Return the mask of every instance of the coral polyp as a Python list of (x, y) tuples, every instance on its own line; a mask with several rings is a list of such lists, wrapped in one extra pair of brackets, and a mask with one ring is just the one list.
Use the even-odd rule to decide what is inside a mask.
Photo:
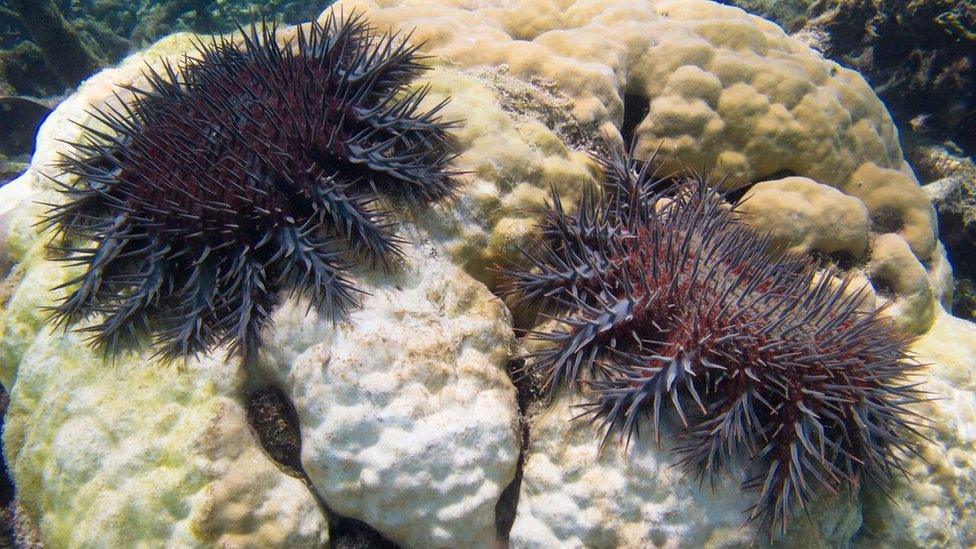
[(859, 486), (864, 479), (884, 489), (902, 468), (901, 458), (915, 449), (920, 421), (909, 407), (927, 397), (910, 379), (918, 366), (907, 349), (912, 339), (896, 330), (881, 310), (864, 311), (864, 294), (849, 277), (835, 277), (814, 260), (770, 251), (770, 239), (747, 225), (714, 189), (697, 178), (655, 178), (652, 162), (642, 163), (618, 151), (598, 156), (605, 178), (601, 192), (585, 192), (578, 208), (569, 212), (555, 195), (546, 207), (539, 237), (523, 250), (525, 267), (507, 267), (504, 291), (517, 303), (542, 309), (547, 322), (529, 335), (532, 352), (526, 356), (525, 374), (554, 392), (559, 386), (577, 386), (587, 397), (582, 416), (603, 427), (603, 443), (616, 436), (628, 442), (643, 424), (660, 440), (662, 419), (668, 413), (678, 427), (672, 446), (685, 473), (710, 481), (723, 471), (744, 473), (744, 487), (759, 493), (747, 518), (774, 533), (785, 531), (789, 518), (819, 495), (834, 495)]
[(296, 39), (282, 44), (273, 25), (252, 25), (238, 42), (226, 37), (203, 42), (177, 66), (164, 62), (162, 70), (147, 69), (148, 88), (127, 87), (134, 100), (92, 112), (97, 123), (85, 127), (87, 136), (60, 163), (68, 178), (57, 184), (66, 201), (53, 207), (48, 220), (60, 233), (50, 247), (58, 258), (84, 266), (86, 271), (64, 285), (74, 289), (53, 311), (56, 321), (68, 327), (84, 319), (99, 319), (85, 328), (94, 345), (111, 352), (138, 347), (145, 336), (153, 336), (158, 356), (173, 360), (226, 344), (231, 352), (250, 357), (259, 347), (272, 310), (284, 295), (303, 294), (333, 319), (341, 319), (356, 304), (358, 291), (346, 270), (358, 261), (391, 268), (402, 253), (391, 208), (398, 200), (420, 206), (451, 196), (456, 188), (448, 133), (451, 125), (438, 117), (444, 104), (422, 108), (429, 88), (410, 85), (423, 71), (415, 46), (398, 36), (375, 34), (360, 16), (297, 28)]

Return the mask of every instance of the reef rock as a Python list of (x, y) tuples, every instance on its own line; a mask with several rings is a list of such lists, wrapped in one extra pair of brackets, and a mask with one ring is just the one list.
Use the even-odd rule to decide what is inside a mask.
[(950, 175), (927, 184), (923, 188), (937, 209), (940, 221), (940, 238), (947, 248), (948, 256), (952, 259), (956, 281), (952, 311), (958, 316), (976, 321), (976, 256), (974, 252), (976, 248), (976, 168), (970, 160), (966, 169), (953, 170)]
[(721, 4), (736, 6), (750, 13), (778, 23), (788, 31), (792, 31), (806, 21), (812, 6), (818, 4), (817, 0), (716, 0)]
[(952, 139), (971, 155), (976, 149), (976, 129), (971, 114), (976, 102), (976, 12), (971, 2), (955, 0), (818, 0), (810, 4), (807, 20), (794, 36), (809, 43), (831, 58), (864, 74), (895, 115), (904, 130), (913, 130), (938, 140)]

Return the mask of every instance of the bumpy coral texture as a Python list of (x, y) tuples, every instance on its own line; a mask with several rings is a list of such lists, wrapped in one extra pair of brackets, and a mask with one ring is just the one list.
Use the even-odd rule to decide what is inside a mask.
[(919, 409), (930, 420), (932, 427), (929, 436), (933, 442), (925, 445), (921, 456), (911, 458), (905, 466), (911, 476), (900, 480), (888, 500), (878, 493), (873, 500), (865, 502), (864, 533), (854, 545), (863, 548), (882, 546), (894, 547), (969, 546), (976, 544), (976, 424), (976, 324), (956, 318), (942, 312), (936, 318), (930, 331), (919, 339), (913, 347), (920, 361), (930, 365), (923, 389), (942, 398)]
[(303, 302), (284, 307), (274, 316), (279, 329), (274, 338), (275, 360), (269, 375), (290, 395), (301, 420), (303, 465), (318, 492), (335, 512), (363, 521), (405, 547), (488, 547), (496, 540), (495, 507), (501, 493), (514, 478), (520, 445), (515, 392), (505, 372), (515, 341), (504, 305), (432, 247), (406, 247), (409, 264), (402, 275), (368, 282), (371, 294), (351, 317), (351, 323), (333, 331), (324, 318), (310, 323)]
[[(892, 233), (909, 242), (914, 257), (903, 257), (904, 269), (924, 268), (937, 260), (934, 214), (903, 160), (894, 125), (884, 107), (861, 76), (825, 59), (769, 22), (706, 0), (657, 0), (470, 2), (450, 0), (343, 0), (336, 8), (368, 10), (371, 21), (383, 28), (413, 28), (438, 68), (428, 75), (435, 93), (464, 98), (446, 109), (445, 116), (467, 119), (458, 132), (462, 153), (457, 166), (470, 170), (464, 199), (451, 219), (437, 219), (448, 246), (476, 277), (492, 281), (484, 265), (513, 255), (514, 246), (534, 230), (533, 208), (542, 202), (550, 183), (571, 204), (593, 168), (579, 151), (590, 144), (576, 138), (559, 119), (568, 114), (592, 136), (622, 128), (637, 135), (639, 157), (659, 147), (673, 154), (669, 168), (686, 167), (706, 171), (732, 185), (792, 175), (805, 177), (859, 199), (868, 211), (870, 224), (854, 239), (872, 242), (877, 234)], [(924, 333), (934, 318), (930, 311), (945, 282), (932, 274), (927, 302), (892, 309), (905, 316), (901, 323), (915, 333)], [(504, 85), (511, 78), (556, 91), (565, 98), (565, 108), (555, 111), (532, 104), (518, 88)], [(897, 301), (917, 299), (916, 287), (906, 294), (887, 292), (902, 281), (884, 281), (885, 298)], [(780, 200), (754, 206), (776, 212), (770, 216), (788, 216)], [(503, 75), (477, 87), (467, 77), (487, 73)], [(863, 266), (873, 250), (869, 248), (852, 258), (855, 265)]]
[[(32, 201), (49, 201), (55, 197), (35, 160), (34, 168), (2, 189), (0, 264), (4, 278), (0, 286), (0, 335), (0, 382), (12, 392), (4, 433), (4, 456), (17, 485), (20, 508), (45, 545), (76, 546), (178, 545), (187, 547), (293, 545), (299, 547), (318, 547), (329, 540), (327, 519), (301, 481), (282, 473), (265, 455), (248, 430), (239, 396), (245, 379), (240, 365), (207, 361), (189, 364), (181, 373), (166, 369), (145, 368), (148, 356), (134, 356), (108, 367), (74, 334), (50, 333), (44, 326), (44, 306), (51, 302), (50, 288), (80, 273), (45, 259), (44, 243), (36, 224), (45, 209)], [(116, 81), (130, 81), (137, 76), (141, 59), (134, 59), (131, 65), (95, 76), (80, 93), (62, 103), (39, 133), (39, 159), (49, 159), (57, 154), (58, 140), (76, 137), (79, 130), (65, 120), (82, 118), (92, 96), (108, 97)], [(181, 42), (178, 37), (156, 46), (162, 51)]]
[[(315, 492), (339, 512), (368, 522), (385, 536), (411, 546), (491, 545), (495, 536), (495, 504), (514, 476), (520, 446), (515, 391), (505, 372), (514, 339), (507, 311), (493, 295), (430, 247), (408, 253), (407, 268), (395, 275), (354, 273), (371, 295), (338, 333), (328, 315), (309, 314), (308, 303), (289, 301), (276, 313), (277, 328), (270, 333), (261, 373), (249, 373), (247, 380), (266, 378), (283, 387), (301, 415), (304, 466), (313, 486), (282, 473), (262, 450), (244, 423), (245, 370), (237, 360), (208, 359), (179, 369), (146, 368), (149, 356), (123, 356), (110, 368), (74, 334), (53, 334), (44, 329), (42, 305), (50, 298), (49, 287), (78, 273), (43, 259), (43, 243), (32, 224), (42, 208), (20, 206), (1, 219), (9, 231), (4, 257), (14, 263), (3, 284), (3, 384), (13, 387), (5, 446), (26, 515), (38, 526), (43, 540), (56, 544), (126, 545), (135, 540), (151, 545), (264, 547), (271, 546), (319, 547), (328, 540), (327, 522)], [(6, 192), (9, 197), (29, 195), (42, 179), (33, 169)], [(80, 524), (86, 529), (83, 539), (74, 531)]]
[[(407, 247), (406, 268), (395, 275), (355, 273), (370, 294), (360, 310), (337, 330), (327, 314), (309, 314), (308, 301), (288, 301), (277, 311), (259, 372), (250, 372), (237, 360), (206, 359), (178, 369), (144, 367), (153, 360), (146, 355), (124, 356), (110, 368), (75, 335), (45, 331), (39, 305), (46, 301), (50, 285), (76, 274), (42, 258), (43, 240), (30, 233), (30, 224), (16, 221), (7, 241), (17, 263), (5, 282), (5, 313), (0, 319), (5, 335), (0, 352), (13, 369), (4, 371), (3, 383), (14, 388), (4, 443), (23, 506), (46, 542), (53, 544), (127, 545), (136, 540), (150, 545), (267, 547), (274, 546), (319, 547), (328, 540), (327, 519), (317, 503), (319, 496), (335, 511), (367, 522), (386, 537), (410, 546), (489, 546), (495, 539), (495, 505), (515, 474), (520, 442), (515, 391), (505, 371), (514, 344), (509, 315), (498, 299), (429, 246), (419, 250)], [(248, 393), (246, 383), (264, 380), (282, 386), (300, 414), (303, 465), (312, 486), (281, 472), (267, 456), (245, 423), (241, 397)], [(35, 220), (39, 209), (24, 208), (22, 216)], [(21, 255), (16, 248), (30, 241), (34, 244)], [(13, 184), (23, 186), (33, 173)]]
[[(145, 369), (146, 355), (106, 369), (99, 356), (91, 354), (79, 337), (42, 332), (32, 336), (18, 371), (4, 433), (5, 457), (17, 484), (20, 504), (46, 546), (78, 547), (91, 546), (172, 545), (200, 548), (213, 545), (318, 547), (329, 539), (327, 520), (314, 498), (299, 479), (286, 475), (269, 460), (248, 430), (238, 396), (244, 379), (242, 369), (215, 361), (191, 364), (181, 376), (167, 370)], [(37, 316), (37, 309), (31, 306), (44, 291), (43, 285), (22, 284), (10, 302), (12, 316)], [(57, 271), (35, 265), (26, 276), (57, 280)], [(8, 315), (5, 326), (17, 322)], [(12, 350), (4, 343), (5, 356)]]
[(801, 255), (816, 254), (834, 258), (842, 262), (864, 257), (868, 247), (869, 214), (861, 201), (838, 190), (805, 177), (789, 177), (758, 183), (749, 189), (736, 209), (743, 213), (750, 224), (761, 226), (772, 234), (774, 248)]

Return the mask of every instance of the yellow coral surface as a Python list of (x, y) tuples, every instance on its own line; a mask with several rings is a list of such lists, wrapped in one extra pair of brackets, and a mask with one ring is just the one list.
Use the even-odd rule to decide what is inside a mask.
[[(733, 8), (705, 0), (535, 0), (471, 2), (467, 0), (342, 0), (334, 8), (345, 13), (363, 11), (377, 28), (411, 32), (411, 40), (422, 41), (433, 69), (423, 80), (434, 88), (430, 101), (452, 97), (444, 116), (464, 121), (457, 133), (460, 168), (469, 171), (462, 200), (429, 223), (455, 257), (472, 275), (493, 285), (491, 264), (513, 258), (515, 246), (534, 230), (535, 209), (552, 185), (570, 203), (595, 172), (587, 156), (605, 133), (614, 141), (635, 136), (639, 156), (647, 157), (660, 148), (665, 171), (690, 170), (702, 173), (728, 188), (791, 176), (805, 177), (804, 191), (792, 180), (788, 195), (756, 189), (749, 204), (758, 226), (776, 231), (793, 222), (807, 229), (789, 234), (779, 231), (780, 243), (795, 250), (845, 253), (843, 268), (855, 268), (871, 277), (870, 259), (882, 234), (892, 234), (908, 243), (912, 255), (899, 257), (901, 269), (911, 274), (939, 263), (934, 212), (905, 163), (890, 116), (864, 79), (787, 36), (778, 26)], [(945, 278), (931, 274), (921, 290), (918, 278), (882, 281), (881, 300), (895, 300), (899, 323), (920, 334), (933, 322), (936, 299), (946, 294)]]

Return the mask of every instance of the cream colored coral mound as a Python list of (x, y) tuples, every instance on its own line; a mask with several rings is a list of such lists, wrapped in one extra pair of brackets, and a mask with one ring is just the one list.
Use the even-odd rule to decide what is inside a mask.
[(323, 319), (308, 318), (305, 303), (288, 303), (275, 314), (276, 332), (269, 348), (272, 358), (266, 374), (291, 397), (302, 425), (302, 463), (316, 490), (334, 512), (363, 521), (395, 541), (409, 547), (489, 547), (496, 541), (495, 508), (500, 495), (515, 476), (520, 444), (515, 391), (505, 372), (515, 341), (504, 305), (429, 246), (408, 249), (408, 266), (399, 274), (369, 279), (369, 295), (347, 325), (334, 328)]
[(19, 501), (45, 547), (223, 546), (232, 547), (321, 547), (329, 538), (326, 518), (301, 480), (284, 474), (270, 461), (248, 429), (239, 395), (244, 378), (239, 367), (210, 359), (180, 372), (145, 367), (146, 356), (108, 366), (76, 336), (41, 332), (27, 348), (12, 389), (4, 436), (7, 462), (17, 486)]
[[(350, 321), (337, 327), (302, 303), (288, 301), (276, 313), (276, 325), (256, 370), (244, 368), (239, 360), (210, 357), (182, 368), (160, 367), (148, 353), (108, 363), (84, 344), (82, 334), (54, 332), (43, 326), (41, 305), (56, 297), (48, 288), (66, 280), (71, 271), (43, 259), (42, 242), (20, 218), (37, 219), (31, 208), (14, 208), (7, 252), (33, 241), (3, 284), (3, 385), (13, 388), (4, 435), (6, 458), (17, 485), (20, 504), (45, 546), (324, 547), (329, 539), (327, 510), (365, 521), (387, 538), (415, 547), (489, 547), (496, 541), (495, 506), (515, 475), (520, 445), (516, 392), (505, 372), (514, 343), (510, 317), (501, 302), (430, 246), (408, 247), (408, 264), (395, 275), (362, 274), (368, 296)], [(245, 420), (246, 394), (271, 382), (286, 391), (300, 418), (304, 478), (297, 478), (271, 461)], [(30, 175), (12, 184), (17, 188), (28, 183)]]
[(804, 177), (788, 177), (783, 179), (764, 181), (751, 186), (737, 210), (746, 214), (749, 223), (763, 227), (771, 233), (774, 247), (796, 254), (817, 253), (852, 258), (862, 258), (867, 251), (869, 219), (868, 212), (863, 203), (858, 199)]
[[(844, 266), (853, 264), (871, 278), (868, 264), (874, 252), (890, 256), (891, 239), (878, 241), (878, 235), (893, 234), (908, 243), (913, 256), (900, 258), (907, 274), (877, 281), (882, 299), (895, 301), (899, 324), (916, 333), (924, 333), (933, 320), (936, 300), (947, 302), (948, 285), (936, 241), (935, 214), (902, 157), (895, 128), (885, 108), (861, 76), (827, 60), (774, 25), (737, 9), (702, 0), (594, 0), (584, 1), (528, 0), (471, 3), (459, 0), (343, 0), (337, 9), (365, 11), (379, 28), (410, 29), (415, 40), (423, 40), (437, 70), (428, 76), (437, 93), (455, 98), (445, 116), (466, 120), (459, 133), (460, 167), (471, 171), (464, 199), (450, 215), (438, 218), (440, 233), (450, 251), (477, 277), (492, 282), (483, 266), (512, 257), (513, 246), (533, 230), (533, 211), (550, 185), (571, 201), (592, 169), (583, 153), (601, 131), (619, 140), (618, 128), (625, 127), (637, 136), (639, 156), (648, 156), (660, 146), (666, 169), (702, 171), (728, 187), (796, 175), (856, 198), (864, 208), (847, 199), (846, 211), (865, 210), (868, 218), (841, 222), (848, 233), (847, 249), (812, 248), (825, 253), (846, 252)], [(768, 211), (758, 219), (774, 230), (797, 211), (782, 198), (764, 200), (769, 194), (752, 201), (751, 208)], [(831, 209), (839, 194), (820, 192), (806, 213), (807, 220)], [(924, 283), (914, 275), (919, 268), (929, 273)], [(545, 96), (553, 90), (559, 100)], [(538, 93), (525, 93), (533, 85)]]
[[(54, 332), (44, 326), (45, 306), (58, 296), (49, 289), (69, 279), (71, 271), (44, 259), (43, 243), (33, 225), (41, 208), (28, 200), (41, 198), (38, 172), (34, 169), (2, 189), (2, 229), (6, 238), (1, 263), (9, 267), (0, 286), (0, 335), (0, 381), (11, 393), (4, 431), (4, 458), (16, 484), (21, 518), (33, 525), (44, 547), (212, 546), (243, 547), (283, 546), (320, 547), (329, 540), (327, 521), (315, 499), (300, 480), (284, 473), (271, 462), (249, 430), (240, 396), (247, 378), (239, 364), (207, 357), (180, 370), (148, 366), (149, 356), (130, 356), (109, 364), (84, 343), (82, 334)], [(50, 124), (42, 134), (42, 140), (58, 131)]]
[[(660, 148), (665, 170), (693, 169), (729, 187), (746, 186), (741, 211), (754, 224), (772, 233), (775, 246), (822, 257), (867, 282), (901, 327), (923, 336), (916, 348), (930, 366), (925, 382), (934, 395), (947, 396), (924, 410), (940, 427), (910, 468), (919, 478), (896, 486), (897, 507), (865, 496), (850, 505), (827, 503), (790, 535), (806, 544), (976, 545), (976, 518), (968, 513), (976, 480), (972, 459), (976, 417), (976, 329), (942, 311), (952, 274), (937, 239), (934, 213), (902, 157), (894, 127), (884, 107), (860, 76), (820, 57), (770, 23), (707, 0), (341, 0), (334, 11), (361, 11), (377, 28), (412, 32), (431, 68), (413, 85), (430, 87), (430, 103), (451, 98), (442, 116), (459, 121), (455, 136), (462, 189), (457, 200), (419, 211), (397, 211), (411, 245), (402, 272), (383, 275), (356, 272), (371, 293), (349, 324), (335, 326), (293, 302), (280, 309), (258, 368), (211, 356), (180, 369), (159, 368), (141, 356), (106, 365), (73, 336), (48, 331), (41, 309), (59, 297), (48, 289), (69, 277), (63, 267), (44, 260), (36, 201), (53, 201), (51, 162), (82, 132), (72, 121), (91, 123), (88, 108), (130, 99), (117, 84), (141, 84), (141, 63), (188, 51), (189, 37), (179, 34), (92, 78), (56, 110), (40, 130), (37, 153), (28, 174), (0, 189), (3, 281), (0, 285), (0, 379), (12, 394), (4, 445), (23, 509), (50, 546), (320, 546), (328, 541), (327, 512), (359, 519), (404, 546), (483, 546), (494, 545), (501, 493), (516, 475), (520, 441), (515, 391), (504, 371), (514, 347), (510, 315), (488, 289), (497, 283), (491, 266), (517, 257), (517, 246), (536, 230), (537, 209), (552, 187), (570, 205), (598, 175), (590, 155), (606, 134), (613, 142), (635, 136), (640, 157)], [(511, 542), (514, 547), (734, 545), (748, 543), (756, 531), (737, 528), (753, 494), (739, 493), (731, 481), (710, 493), (677, 474), (667, 448), (641, 442), (627, 458), (616, 446), (597, 456), (597, 438), (582, 422), (571, 422), (573, 397), (564, 396), (532, 421)], [(303, 480), (288, 476), (270, 459), (243, 420), (247, 392), (269, 383), (281, 387), (294, 405), (301, 424)]]

